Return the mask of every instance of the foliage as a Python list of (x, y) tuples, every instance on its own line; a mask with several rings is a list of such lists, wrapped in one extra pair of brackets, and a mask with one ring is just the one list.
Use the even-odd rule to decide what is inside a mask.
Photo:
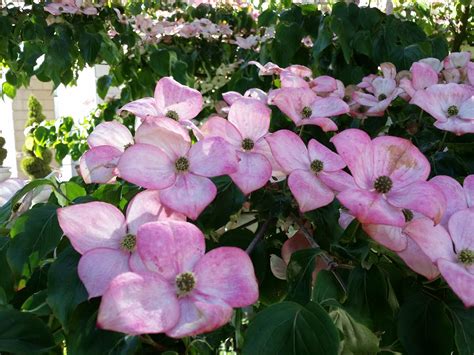
[(6, 159), (7, 155), (7, 151), (4, 147), (6, 142), (4, 137), (1, 137), (0, 135), (0, 166), (2, 166), (5, 159)]

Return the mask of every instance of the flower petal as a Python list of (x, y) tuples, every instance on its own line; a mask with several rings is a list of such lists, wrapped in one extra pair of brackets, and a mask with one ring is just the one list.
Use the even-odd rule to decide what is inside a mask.
[(311, 161), (318, 160), (322, 161), (324, 165), (324, 172), (330, 172), (340, 170), (344, 168), (346, 164), (342, 158), (337, 154), (329, 149), (325, 146), (314, 139), (311, 139), (308, 144), (309, 157)]
[(401, 209), (393, 207), (384, 199), (382, 195), (377, 193), (363, 190), (353, 189), (343, 191), (336, 196), (344, 207), (363, 224), (383, 224), (402, 227), (405, 223), (405, 219)]
[(123, 152), (114, 147), (105, 145), (106, 146), (98, 146), (91, 149), (82, 156), (80, 162), (80, 169), (81, 175), (85, 183), (108, 183), (114, 181), (117, 173), (115, 172), (116, 166)]
[(438, 263), (438, 267), (442, 275), (456, 295), (461, 299), (466, 307), (470, 307), (474, 306), (474, 275), (468, 272), (465, 267), (461, 264), (454, 263), (447, 260), (441, 259)]
[(249, 138), (255, 141), (268, 134), (270, 123), (271, 110), (267, 105), (258, 100), (249, 98), (237, 100), (230, 108), (228, 118), (231, 123), (236, 126), (243, 138)]
[(177, 113), (180, 120), (190, 120), (196, 117), (202, 109), (203, 103), (201, 92), (183, 85), (179, 83), (170, 77), (164, 77), (158, 81), (155, 89), (154, 96), (157, 105), (165, 114), (169, 111), (173, 111)]
[(170, 330), (165, 333), (170, 337), (175, 338), (180, 338), (199, 334), (212, 331), (224, 325), (230, 321), (234, 310), (224, 302), (214, 299), (210, 299), (197, 296), (193, 297), (184, 297), (179, 300), (180, 312), (180, 317), (176, 325)]
[(271, 97), (271, 102), (275, 105), (296, 124), (302, 120), (302, 112), (305, 107), (311, 107), (311, 105), (318, 97), (311, 89), (307, 88), (284, 88), (277, 90), (273, 91)]
[(165, 113), (159, 110), (156, 106), (154, 98), (149, 97), (147, 98), (143, 98), (129, 103), (123, 106), (119, 111), (119, 112), (123, 111), (127, 111), (138, 117), (142, 118), (153, 117), (162, 117)]
[(265, 138), (271, 149), (274, 158), (286, 173), (290, 173), (296, 169), (307, 169), (310, 167), (310, 163), (308, 151), (304, 143), (298, 135), (288, 130), (280, 130), (274, 133), (273, 133)]
[(281, 250), (281, 255), (285, 263), (289, 264), (292, 254), (298, 250), (307, 249), (311, 248), (311, 245), (302, 232), (298, 232), (283, 243)]
[(205, 250), (205, 239), (203, 234), (197, 227), (190, 223), (178, 221), (163, 221), (161, 222), (151, 222), (144, 225), (138, 230), (137, 239), (137, 249), (145, 266), (151, 271), (159, 274), (164, 278), (174, 283), (177, 275), (183, 272), (190, 272), (204, 254)]
[(427, 279), (432, 280), (438, 277), (440, 273), (436, 266), (422, 250), (411, 238), (407, 238), (407, 245), (406, 249), (402, 251), (397, 253), (399, 256), (413, 271), (426, 277)]
[(176, 176), (173, 163), (162, 150), (152, 145), (146, 144), (135, 144), (124, 152), (119, 161), (117, 168), (120, 177), (125, 180), (143, 187), (153, 189), (163, 189), (168, 187), (175, 182)]
[(117, 276), (123, 273), (130, 271), (129, 264), (130, 253), (121, 250), (104, 248), (98, 248), (86, 252), (80, 259), (78, 266), (78, 274), (85, 287), (86, 288), (90, 298), (102, 296), (108, 287), (111, 281)]
[(270, 254), (270, 268), (273, 275), (277, 278), (281, 280), (286, 280), (287, 265), (283, 259), (274, 254)]
[(161, 333), (167, 331), (175, 326), (180, 316), (180, 312), (178, 300), (173, 286), (157, 275), (150, 274), (139, 274), (130, 272), (119, 275), (112, 281), (107, 290), (103, 296), (98, 315), (97, 324), (99, 328), (130, 334), (136, 334)]
[(430, 86), (438, 83), (438, 74), (430, 65), (425, 63), (416, 62), (412, 65), (410, 70), (412, 74), (412, 81), (414, 89), (417, 90), (424, 89)]
[(473, 235), (474, 229), (474, 208), (459, 211), (453, 214), (449, 220), (448, 225), (450, 235), (454, 243), (455, 247), (457, 253), (464, 249), (468, 249), (474, 251), (474, 239)]
[(244, 307), (253, 304), (258, 300), (259, 294), (257, 282), (252, 262), (247, 254), (242, 249), (234, 247), (220, 247), (210, 251), (201, 258), (194, 268), (194, 272), (197, 282), (195, 291), (223, 301), (232, 307)]
[(345, 190), (355, 188), (355, 183), (353, 177), (349, 174), (342, 170), (337, 171), (329, 172), (321, 172), (318, 176), (321, 181), (330, 188), (336, 192), (340, 192)]
[(88, 144), (91, 148), (99, 146), (106, 145), (112, 146), (122, 151), (124, 150), (127, 145), (134, 143), (133, 137), (129, 129), (123, 125), (118, 122), (114, 121), (104, 122), (95, 127), (87, 139)]
[(363, 229), (369, 236), (380, 244), (389, 249), (395, 251), (402, 251), (407, 248), (407, 237), (402, 232), (402, 228), (387, 225), (375, 224), (363, 224)]
[(204, 137), (220, 137), (224, 139), (229, 143), (233, 145), (235, 148), (240, 149), (242, 142), (242, 137), (240, 133), (236, 127), (231, 123), (227, 120), (221, 117), (217, 116), (213, 116), (207, 120), (201, 128), (201, 132), (203, 133)]
[(230, 176), (234, 182), (244, 194), (248, 194), (264, 186), (268, 182), (272, 175), (272, 169), (271, 165), (268, 161), (262, 154), (249, 152), (236, 152), (240, 160), (238, 164), (238, 171), (230, 175)]
[(296, 124), (297, 126), (310, 125), (315, 125), (321, 127), (321, 128), (324, 132), (337, 131), (338, 128), (336, 124), (330, 118), (324, 117), (310, 117), (312, 118), (303, 119)]
[(463, 184), (466, 197), (467, 203), (469, 207), (473, 207), (474, 205), (474, 174), (466, 177)]
[(329, 188), (312, 172), (305, 170), (294, 170), (290, 175), (288, 179), (288, 185), (293, 195), (297, 201), (301, 212), (305, 212), (313, 210), (320, 207), (325, 206), (332, 202), (334, 198), (334, 192)]
[(110, 204), (102, 202), (90, 202), (86, 203), (74, 205), (58, 209), (57, 212), (59, 224), (65, 234), (69, 239), (75, 250), (82, 254), (90, 250), (97, 248), (106, 248), (119, 249), (121, 239), (127, 234), (125, 219), (122, 213), (114, 206)]
[(454, 179), (448, 176), (443, 176), (439, 175), (441, 176), (436, 176), (429, 180), (429, 182), (438, 186), (440, 190), (444, 195), (447, 203), (445, 212), (440, 223), (447, 228), (448, 221), (452, 214), (460, 210), (468, 207), (466, 200), (465, 194), (462, 186)]
[(411, 221), (404, 229), (404, 233), (414, 240), (425, 254), (429, 257), (432, 262), (437, 263), (438, 259), (454, 260), (456, 259), (453, 249), (453, 243), (446, 229), (440, 225), (434, 225), (433, 221), (427, 218), (422, 218)]
[(186, 217), (167, 208), (162, 205), (160, 200), (159, 191), (155, 190), (147, 190), (139, 193), (131, 200), (127, 208), (126, 219), (128, 227), (128, 233), (136, 235), (138, 228), (145, 223), (164, 220), (180, 220), (185, 221)]
[(394, 206), (407, 209), (418, 212), (432, 219), (437, 223), (440, 222), (446, 208), (446, 199), (439, 187), (429, 182), (421, 181), (406, 186), (402, 188), (387, 194), (387, 201)]
[(312, 113), (311, 117), (330, 117), (339, 115), (344, 114), (349, 112), (349, 106), (342, 100), (336, 97), (328, 97), (322, 98), (317, 100), (311, 105)]
[(208, 137), (194, 144), (191, 148), (188, 154), (189, 162), (189, 171), (200, 176), (211, 177), (222, 175), (227, 175), (236, 172), (238, 168), (238, 158), (234, 147), (228, 143), (223, 138), (217, 137)]

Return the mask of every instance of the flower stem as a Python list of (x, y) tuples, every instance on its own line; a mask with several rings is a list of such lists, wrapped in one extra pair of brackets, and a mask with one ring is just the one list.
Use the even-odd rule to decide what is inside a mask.
[(271, 221), (271, 219), (268, 219), (261, 227), (256, 234), (254, 238), (249, 245), (246, 250), (246, 253), (250, 255), (257, 244), (263, 236), (265, 233)]

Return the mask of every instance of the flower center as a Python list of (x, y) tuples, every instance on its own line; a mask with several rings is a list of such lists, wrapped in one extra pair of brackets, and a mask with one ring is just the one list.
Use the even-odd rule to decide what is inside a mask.
[(176, 120), (176, 121), (179, 120), (179, 116), (177, 112), (172, 110), (171, 110), (166, 113), (166, 117)]
[(125, 251), (132, 252), (135, 250), (136, 244), (136, 238), (134, 235), (128, 234), (123, 239), (120, 244), (120, 247)]
[(65, 9), (62, 7), (58, 7), (59, 12), (60, 11), (63, 11)]
[(352, 99), (351, 98), (349, 95), (345, 95), (343, 98), (343, 101), (347, 103), (348, 102)]
[(312, 113), (312, 109), (310, 107), (306, 106), (302, 109), (301, 114), (303, 118), (307, 118), (311, 117)]
[(312, 79), (310, 77), (306, 76), (303, 78), (306, 82), (308, 82)]
[(381, 101), (385, 100), (387, 97), (385, 94), (381, 94), (378, 96), (378, 100)]
[(386, 176), (380, 176), (375, 180), (374, 185), (375, 190), (379, 193), (388, 193), (391, 189), (393, 187), (393, 183), (390, 177)]
[(178, 172), (185, 172), (188, 170), (189, 166), (189, 162), (187, 158), (185, 157), (181, 157), (177, 159), (175, 163), (175, 167)]
[(449, 117), (450, 116), (454, 116), (458, 114), (459, 112), (459, 108), (458, 110), (457, 106), (453, 105), (449, 107), (447, 111)]
[(193, 273), (191, 272), (185, 272), (176, 276), (175, 283), (176, 283), (177, 291), (179, 296), (183, 296), (189, 294), (194, 288), (196, 284), (196, 280)]
[(361, 105), (360, 107), (359, 105), (358, 112), (361, 113), (362, 113), (362, 114), (367, 112), (368, 111), (368, 107), (366, 106)]
[(458, 255), (458, 260), (463, 264), (467, 266), (469, 266), (474, 264), (474, 250), (467, 249), (463, 249)]
[(405, 218), (406, 223), (407, 222), (411, 222), (409, 221), (413, 220), (414, 216), (413, 212), (411, 210), (407, 209), (403, 209), (402, 212)]
[(253, 140), (249, 138), (244, 138), (242, 142), (242, 149), (246, 150), (244, 151), (249, 151), (253, 149), (254, 148), (254, 144)]
[(324, 168), (324, 163), (322, 161), (318, 160), (313, 160), (311, 163), (310, 167), (311, 169), (314, 173), (318, 173), (322, 171)]

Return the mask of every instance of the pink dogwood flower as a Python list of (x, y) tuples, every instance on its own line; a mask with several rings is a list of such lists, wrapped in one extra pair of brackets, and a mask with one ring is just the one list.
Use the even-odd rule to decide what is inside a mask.
[(253, 61), (249, 61), (249, 64), (256, 65), (259, 70), (258, 76), (265, 76), (279, 74), (283, 69), (281, 68), (277, 65), (271, 62), (269, 62), (264, 65), (260, 64), (259, 62)]
[(163, 205), (171, 209), (184, 214), (192, 219), (196, 219), (203, 210), (215, 198), (217, 191), (216, 187), (209, 177), (232, 174), (238, 170), (238, 160), (235, 148), (220, 137), (213, 137), (204, 139), (192, 145), (188, 132), (178, 123), (170, 119), (165, 118), (154, 121), (146, 121), (137, 129), (135, 137), (136, 143), (125, 151), (118, 162), (117, 169), (120, 177), (130, 182), (146, 188), (162, 190), (160, 196)]
[(467, 71), (470, 64), (471, 54), (470, 52), (453, 52), (448, 56), (444, 59), (443, 63), (444, 69), (442, 73), (445, 79), (449, 83), (469, 83), (468, 75)]
[(268, 145), (264, 138), (269, 132), (271, 110), (263, 103), (254, 99), (238, 99), (230, 108), (228, 116), (228, 120), (217, 116), (212, 117), (202, 126), (201, 131), (205, 137), (222, 137), (233, 146), (239, 159), (238, 169), (235, 173), (228, 174), (244, 194), (248, 194), (264, 186), (270, 179), (272, 175), (272, 165), (268, 158), (270, 154)]
[(301, 65), (292, 65), (284, 69), (280, 72), (281, 88), (309, 88), (310, 84), (309, 84), (313, 78), (312, 70), (311, 69)]
[(411, 79), (407, 78), (402, 78), (400, 81), (400, 87), (411, 97), (413, 97), (416, 91), (425, 89), (430, 86), (438, 83), (438, 73), (429, 65), (424, 63), (418, 62), (414, 62), (410, 69), (411, 75)]
[(346, 163), (354, 178), (354, 185), (338, 194), (337, 198), (345, 208), (363, 224), (382, 224), (403, 227), (405, 223), (403, 208), (420, 213), (439, 222), (446, 207), (446, 202), (444, 196), (435, 185), (426, 182), (430, 172), (430, 164), (424, 155), (409, 140), (390, 136), (381, 136), (372, 140), (366, 132), (356, 129), (348, 129), (333, 137), (331, 141), (335, 146), (337, 151)]
[(74, 0), (64, 0), (58, 3), (50, 3), (46, 5), (45, 4), (44, 10), (55, 16), (57, 16), (63, 14), (74, 14), (78, 12), (79, 10), (77, 6), (76, 5)]
[(158, 191), (149, 190), (137, 194), (131, 201), (127, 209), (126, 217), (113, 205), (102, 202), (92, 202), (74, 205), (58, 209), (58, 221), (64, 233), (68, 238), (75, 250), (82, 255), (78, 265), (78, 273), (80, 278), (87, 290), (90, 298), (100, 296), (104, 293), (112, 279), (122, 273), (141, 268), (141, 262), (135, 250), (137, 232), (139, 227), (147, 222), (170, 219), (185, 220), (184, 216), (169, 210), (161, 205)]
[(268, 97), (267, 93), (260, 89), (256, 88), (251, 88), (253, 89), (248, 89), (243, 95), (235, 91), (231, 91), (223, 93), (222, 96), (225, 102), (229, 105), (231, 105), (241, 98), (252, 98), (260, 101), (266, 104)]
[(343, 98), (345, 93), (345, 89), (344, 84), (340, 81), (328, 76), (323, 75), (316, 78), (311, 81), (310, 84), (311, 89), (319, 96), (323, 97), (332, 96), (337, 97), (341, 99)]
[(465, 178), (463, 186), (456, 180), (448, 176), (439, 175), (432, 178), (430, 182), (438, 186), (446, 198), (447, 204), (446, 210), (440, 223), (445, 227), (447, 227), (450, 217), (456, 212), (468, 208), (474, 207), (474, 175), (470, 175)]
[(153, 98), (149, 97), (137, 100), (129, 103), (123, 106), (119, 111), (127, 111), (145, 120), (149, 118), (158, 118), (167, 117), (185, 123), (196, 117), (202, 109), (203, 103), (202, 95), (199, 91), (190, 88), (179, 83), (170, 77), (164, 77), (157, 82)]
[(410, 103), (415, 104), (435, 118), (434, 126), (442, 130), (449, 131), (459, 135), (467, 133), (474, 133), (474, 89), (470, 86), (451, 83), (447, 84), (439, 84), (433, 85), (424, 90), (417, 91), (413, 97)]
[(88, 144), (91, 149), (86, 152), (81, 158), (80, 163), (80, 169), (81, 175), (86, 183), (107, 183), (114, 182), (116, 177), (116, 166), (119, 159), (122, 154), (129, 146), (133, 145), (134, 140), (128, 128), (121, 124), (115, 121), (100, 123), (89, 136), (87, 140)]
[(372, 88), (372, 93), (366, 93), (359, 91), (355, 91), (353, 94), (353, 99), (361, 105), (367, 108), (365, 115), (370, 117), (372, 116), (376, 117), (383, 116), (385, 111), (394, 99), (395, 100), (403, 90), (397, 86), (395, 79), (378, 77), (371, 82)]
[(344, 114), (349, 112), (349, 106), (342, 100), (336, 97), (329, 96), (324, 98), (318, 97), (315, 92), (308, 88), (282, 88), (271, 92), (269, 96), (269, 101), (275, 105), (293, 121), (297, 126), (308, 125), (316, 125), (322, 128), (323, 132), (333, 131), (337, 131), (337, 125), (328, 117)]
[(290, 190), (297, 201), (301, 212), (306, 212), (327, 205), (332, 202), (335, 196), (335, 191), (341, 191), (353, 184), (351, 176), (342, 170), (346, 165), (342, 158), (314, 139), (309, 140), (308, 149), (299, 136), (288, 130), (280, 130), (266, 137), (275, 159), (286, 173), (289, 175), (288, 184)]
[(472, 233), (474, 229), (474, 209), (470, 208), (454, 213), (449, 220), (447, 229), (440, 225), (436, 226), (428, 219), (422, 219), (414, 221), (408, 225), (405, 231), (419, 246), (430, 258), (437, 266), (441, 274), (451, 288), (459, 297), (468, 308), (474, 306), (474, 238)]
[(113, 280), (104, 295), (99, 310), (97, 323), (98, 327), (130, 334), (163, 333), (175, 339), (211, 331), (229, 322), (233, 313), (233, 307), (246, 307), (258, 301), (258, 287), (252, 263), (249, 257), (243, 250), (233, 247), (219, 247), (205, 254), (205, 238), (201, 231), (192, 224), (184, 222), (168, 221), (148, 223), (139, 229), (137, 240), (137, 250), (147, 270), (143, 272), (122, 274)]

